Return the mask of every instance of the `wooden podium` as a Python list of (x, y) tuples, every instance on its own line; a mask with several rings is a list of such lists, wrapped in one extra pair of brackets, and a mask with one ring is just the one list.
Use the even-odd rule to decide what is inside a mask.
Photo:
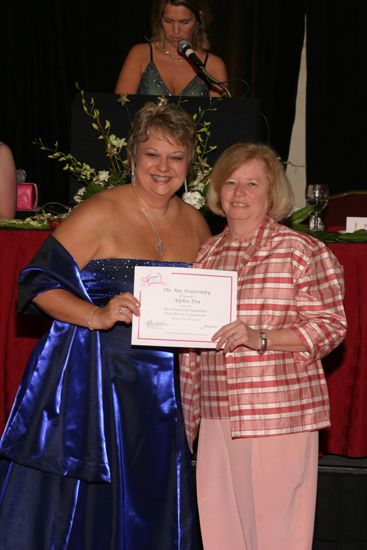
[[(221, 152), (232, 144), (242, 141), (259, 141), (261, 137), (260, 113), (258, 100), (254, 98), (220, 98), (185, 98), (171, 95), (167, 100), (178, 104), (194, 115), (201, 107), (205, 112), (205, 120), (211, 122), (211, 136), (209, 144), (218, 146), (208, 157), (208, 162), (212, 165)], [(98, 138), (98, 132), (91, 127), (92, 120), (83, 110), (79, 92), (73, 100), (71, 108), (71, 142), (70, 151), (79, 160), (87, 163), (100, 170), (110, 168), (101, 142)], [(103, 121), (108, 119), (111, 124), (111, 133), (115, 134), (120, 138), (127, 137), (134, 114), (148, 101), (157, 102), (159, 96), (129, 95), (127, 104), (123, 106), (118, 102), (119, 95), (108, 93), (92, 93), (85, 93), (85, 98), (89, 102), (90, 97), (94, 99), (95, 107), (99, 109)], [(76, 192), (82, 185), (70, 177), (69, 190), (69, 198), (71, 202)]]

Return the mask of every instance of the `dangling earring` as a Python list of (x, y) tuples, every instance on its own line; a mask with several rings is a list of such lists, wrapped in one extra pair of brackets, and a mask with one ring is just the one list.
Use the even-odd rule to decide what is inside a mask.
[(185, 176), (184, 183), (185, 193), (188, 193), (187, 179)]
[(131, 170), (131, 181), (132, 185), (135, 185), (135, 170), (134, 165), (132, 165)]

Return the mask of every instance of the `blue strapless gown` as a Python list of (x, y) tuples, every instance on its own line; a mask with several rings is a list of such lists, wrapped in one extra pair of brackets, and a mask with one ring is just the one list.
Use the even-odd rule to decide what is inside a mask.
[[(174, 355), (171, 350), (132, 347), (130, 343), (131, 328), (121, 323), (108, 332), (93, 331), (55, 321), (49, 332), (37, 345), (30, 359), (1, 443), (0, 482), (0, 550), (191, 550), (196, 548), (195, 510), (189, 453), (184, 432)], [(21, 277), (26, 289), (26, 297), (20, 293), (20, 300), (26, 302), (41, 290), (52, 288), (65, 288), (98, 305), (102, 305), (117, 293), (133, 289), (134, 265), (156, 265), (161, 262), (121, 259), (94, 260), (80, 273), (70, 254), (51, 236)]]

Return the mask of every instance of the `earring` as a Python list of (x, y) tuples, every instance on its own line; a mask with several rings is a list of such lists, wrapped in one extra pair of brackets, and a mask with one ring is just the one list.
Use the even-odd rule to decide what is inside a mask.
[(135, 170), (134, 165), (132, 165), (131, 170), (131, 182), (133, 186), (135, 183)]
[(187, 179), (185, 176), (184, 183), (185, 193), (188, 193)]

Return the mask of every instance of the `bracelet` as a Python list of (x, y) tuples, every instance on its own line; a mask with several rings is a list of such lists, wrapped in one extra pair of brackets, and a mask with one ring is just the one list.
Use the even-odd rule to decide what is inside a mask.
[(91, 322), (95, 312), (99, 307), (100, 306), (95, 305), (91, 310), (88, 317), (87, 324), (87, 328), (91, 331), (93, 331), (95, 329), (91, 326)]
[(265, 353), (267, 349), (267, 336), (265, 332), (261, 331), (260, 330), (259, 336), (260, 334), (260, 340), (261, 344), (259, 349), (256, 350), (259, 355), (261, 355)]

